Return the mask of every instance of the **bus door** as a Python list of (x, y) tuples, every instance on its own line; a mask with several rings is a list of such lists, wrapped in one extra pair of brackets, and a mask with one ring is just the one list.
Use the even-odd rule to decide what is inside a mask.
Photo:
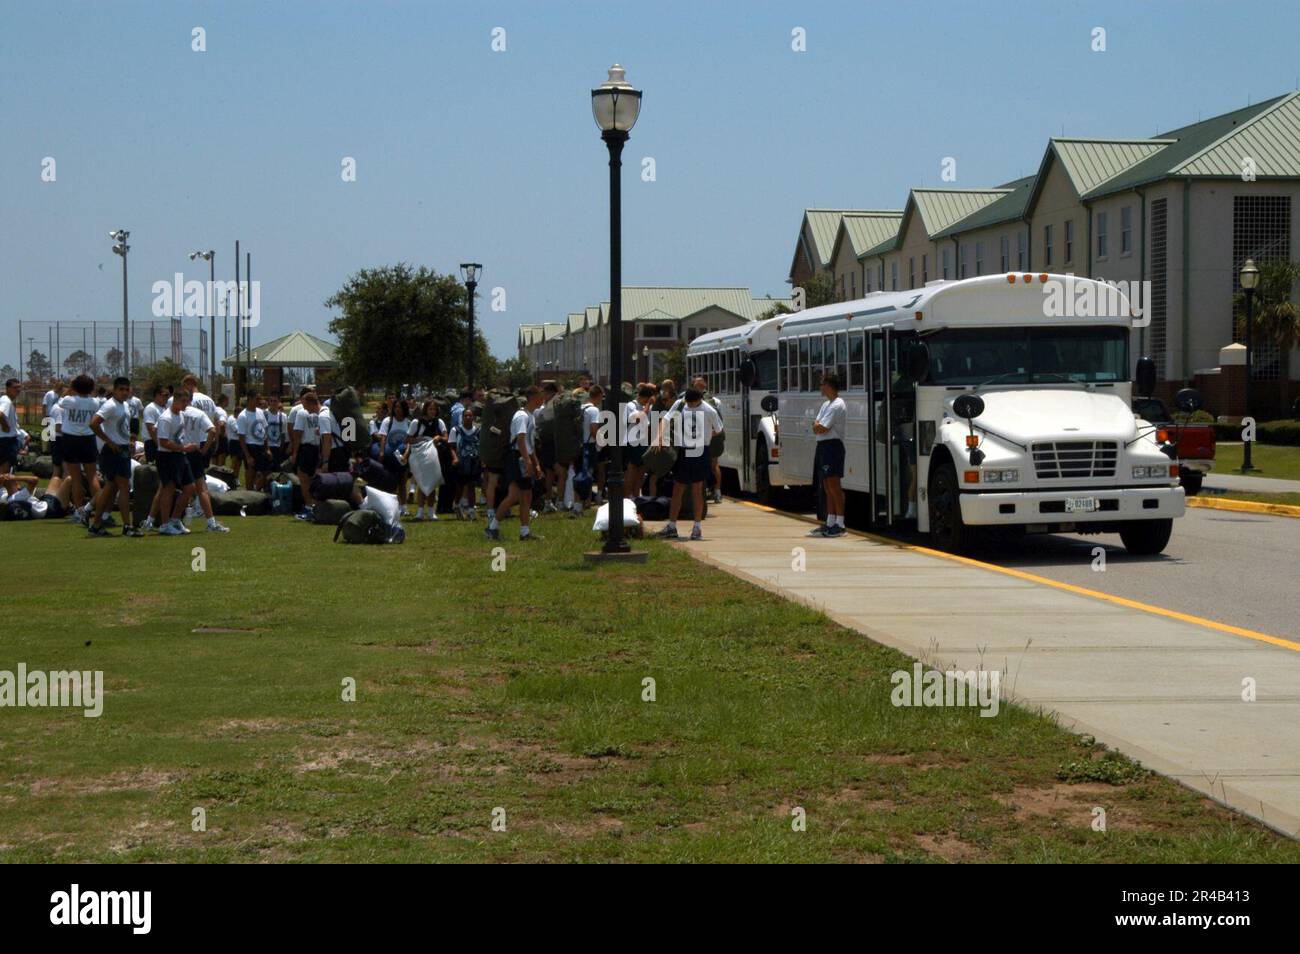
[(896, 492), (893, 462), (893, 420), (888, 356), (891, 351), (893, 332), (892, 326), (887, 325), (867, 332), (867, 390), (869, 397), (869, 412), (867, 422), (867, 443), (869, 498), (869, 517), (871, 524), (892, 525)]

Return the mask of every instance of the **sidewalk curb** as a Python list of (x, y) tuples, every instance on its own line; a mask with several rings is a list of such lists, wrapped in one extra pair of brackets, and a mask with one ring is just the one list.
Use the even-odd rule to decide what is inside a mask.
[(1300, 518), (1300, 506), (1246, 501), (1229, 498), (1203, 497), (1199, 495), (1186, 499), (1186, 506), (1191, 507), (1262, 514), (1285, 517)]

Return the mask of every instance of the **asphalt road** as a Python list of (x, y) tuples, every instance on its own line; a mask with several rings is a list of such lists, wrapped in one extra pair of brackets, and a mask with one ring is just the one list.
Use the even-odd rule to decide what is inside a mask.
[[(983, 548), (971, 555), (979, 560), (1025, 571), (1050, 579), (1278, 637), (1300, 641), (1300, 518), (1277, 517), (1219, 510), (1188, 508), (1185, 516), (1175, 521), (1174, 533), (1164, 553), (1155, 557), (1130, 557), (1116, 534), (1083, 535), (1067, 534), (1025, 536)], [(891, 534), (902, 541), (928, 545), (928, 537), (912, 534)], [(1105, 548), (1104, 570), (1094, 570), (1094, 547)]]

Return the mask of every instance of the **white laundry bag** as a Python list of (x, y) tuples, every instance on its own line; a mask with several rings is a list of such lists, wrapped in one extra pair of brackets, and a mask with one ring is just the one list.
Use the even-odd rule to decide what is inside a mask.
[(425, 440), (414, 445), (411, 449), (408, 462), (412, 476), (420, 490), (427, 496), (432, 494), (444, 481), (436, 446), (433, 440)]

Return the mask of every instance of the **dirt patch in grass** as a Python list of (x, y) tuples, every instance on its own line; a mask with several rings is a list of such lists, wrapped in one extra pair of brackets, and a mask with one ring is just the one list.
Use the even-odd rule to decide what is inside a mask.
[(31, 796), (75, 794), (80, 795), (98, 794), (127, 791), (157, 791), (183, 777), (180, 772), (169, 772), (152, 769), (141, 769), (130, 771), (119, 771), (103, 777), (88, 779), (71, 779), (39, 778), (30, 783), (28, 792)]
[(935, 835), (921, 834), (914, 837), (916, 844), (928, 854), (933, 855), (949, 863), (957, 863), (977, 860), (980, 850), (976, 847), (950, 834)]

